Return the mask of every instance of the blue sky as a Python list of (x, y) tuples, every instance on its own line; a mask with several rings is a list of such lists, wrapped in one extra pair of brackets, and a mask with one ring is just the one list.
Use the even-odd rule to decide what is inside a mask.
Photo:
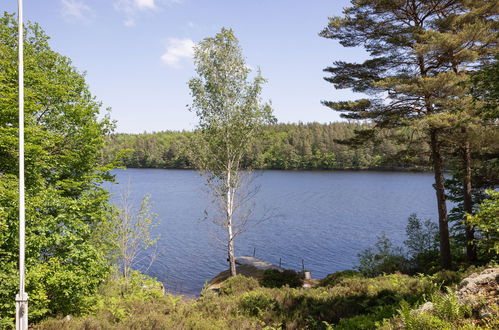
[[(323, 69), (335, 60), (362, 61), (366, 54), (360, 49), (343, 48), (335, 41), (319, 37), (318, 33), (327, 23), (329, 16), (340, 15), (343, 7), (348, 6), (349, 1), (341, 0), (176, 0), (24, 0), (25, 19), (38, 22), (51, 38), (51, 46), (57, 51), (71, 58), (78, 69), (87, 73), (87, 81), (93, 94), (107, 107), (112, 107), (112, 117), (117, 120), (117, 132), (135, 132), (190, 129), (196, 126), (196, 117), (185, 108), (191, 102), (187, 82), (194, 74), (192, 59), (192, 45), (206, 37), (215, 35), (222, 27), (232, 28), (239, 39), (249, 66), (253, 68), (260, 67), (263, 75), (269, 81), (264, 87), (264, 98), (272, 101), (275, 115), (280, 122), (327, 122), (340, 120), (338, 114), (321, 105), (321, 100), (340, 100), (356, 98), (352, 92), (334, 89), (332, 85), (323, 80)], [(14, 13), (17, 9), (17, 0), (2, 0), (2, 10)]]

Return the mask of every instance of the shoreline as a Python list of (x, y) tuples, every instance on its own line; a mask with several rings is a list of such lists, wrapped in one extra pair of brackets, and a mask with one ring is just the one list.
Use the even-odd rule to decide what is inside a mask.
[[(322, 169), (286, 169), (264, 168), (253, 169), (252, 171), (257, 172), (272, 171), (295, 172), (389, 172), (412, 173), (433, 173), (431, 169), (409, 168), (394, 168), (385, 167), (381, 168), (344, 168)], [(169, 170), (192, 171), (198, 171), (194, 168), (179, 168), (157, 167), (117, 167), (112, 170), (124, 170), (128, 169), (145, 170)]]

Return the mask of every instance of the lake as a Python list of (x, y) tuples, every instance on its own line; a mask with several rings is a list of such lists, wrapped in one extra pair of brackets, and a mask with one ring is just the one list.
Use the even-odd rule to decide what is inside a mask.
[[(436, 200), (432, 174), (424, 173), (356, 171), (263, 171), (256, 173), (254, 184), (261, 188), (255, 198), (255, 219), (270, 210), (274, 216), (243, 234), (236, 240), (236, 256), (249, 255), (276, 264), (281, 260), (283, 267), (301, 271), (303, 259), (305, 268), (311, 271), (314, 278), (322, 278), (332, 272), (353, 268), (357, 263), (357, 254), (375, 243), (377, 236), (384, 234), (397, 244), (401, 244), (405, 239), (405, 229), (409, 215), (416, 212), (419, 218), (437, 220)], [(214, 239), (210, 233), (214, 227), (212, 223), (204, 219), (204, 211), (210, 209), (211, 201), (202, 178), (196, 171), (153, 169), (114, 170), (118, 184), (105, 184), (106, 188), (113, 194), (112, 201), (117, 204), (117, 195), (129, 186), (133, 203), (138, 206), (143, 196), (150, 193), (154, 211), (158, 216), (159, 225), (154, 229), (154, 234), (159, 234), (158, 247), (160, 255), (146, 273), (163, 282), (169, 291), (192, 296), (198, 295), (205, 282), (227, 268), (227, 254), (219, 242)]]

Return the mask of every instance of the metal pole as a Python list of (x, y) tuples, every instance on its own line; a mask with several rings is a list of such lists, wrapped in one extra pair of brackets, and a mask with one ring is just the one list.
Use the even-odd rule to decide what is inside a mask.
[(28, 297), (25, 291), (25, 188), (24, 165), (24, 77), (23, 54), (23, 7), (22, 0), (18, 0), (18, 65), (19, 99), (19, 275), (19, 292), (16, 296), (16, 330), (28, 330)]

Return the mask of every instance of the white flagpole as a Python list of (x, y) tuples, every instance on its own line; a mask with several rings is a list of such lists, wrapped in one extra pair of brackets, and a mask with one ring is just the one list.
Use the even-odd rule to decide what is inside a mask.
[(25, 189), (24, 166), (24, 76), (23, 53), (23, 7), (22, 0), (18, 0), (18, 64), (19, 98), (19, 271), (20, 277), (19, 288), (19, 292), (16, 297), (16, 330), (28, 330), (28, 297), (25, 291)]

